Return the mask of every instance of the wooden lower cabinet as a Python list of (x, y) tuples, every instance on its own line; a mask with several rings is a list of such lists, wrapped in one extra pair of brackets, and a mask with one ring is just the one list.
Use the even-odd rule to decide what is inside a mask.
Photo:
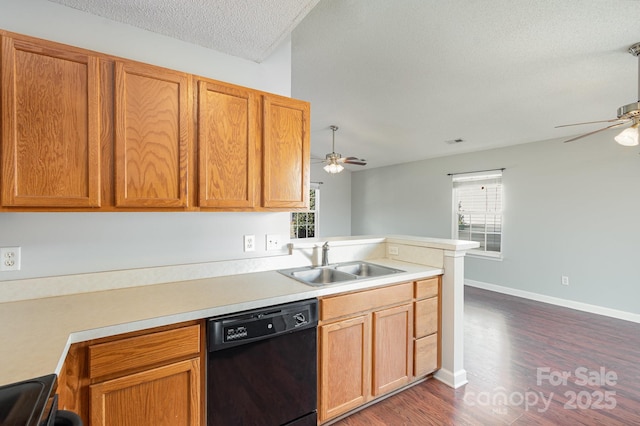
[(414, 375), (417, 377), (424, 376), (434, 371), (439, 368), (438, 343), (438, 334), (436, 333), (431, 335), (424, 337), (415, 340), (414, 347), (414, 360), (415, 358)]
[(373, 313), (373, 349), (372, 390), (374, 396), (379, 396), (403, 386), (409, 383), (412, 377), (413, 341), (413, 314), (411, 303)]
[(440, 368), (440, 360), (441, 356), (440, 351), (441, 309), (441, 278), (438, 276), (424, 280), (416, 281), (414, 291), (416, 300), (414, 304), (415, 308), (414, 329), (414, 378), (422, 378)]
[(321, 421), (335, 417), (367, 402), (370, 388), (371, 327), (371, 315), (364, 315), (319, 327), (320, 345), (320, 376), (319, 380), (320, 398), (319, 417)]
[(377, 397), (408, 384), (412, 377), (413, 333), (412, 282), (392, 286), (328, 297), (321, 300), (321, 320), (319, 328), (319, 397), (318, 410), (320, 424), (355, 409)]
[(60, 408), (75, 411), (82, 417), (86, 426), (199, 426), (204, 424), (204, 377), (203, 324), (198, 321), (179, 325), (75, 344), (71, 348), (60, 375), (58, 388)]
[(118, 426), (161, 425), (187, 426), (200, 424), (199, 408), (200, 404), (199, 399), (201, 394), (199, 390), (200, 362), (198, 357), (111, 380), (95, 384), (90, 386), (91, 418), (91, 426)]

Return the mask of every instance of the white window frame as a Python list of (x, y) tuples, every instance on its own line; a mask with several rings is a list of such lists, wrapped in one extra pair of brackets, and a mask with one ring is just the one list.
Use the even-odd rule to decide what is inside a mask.
[[(474, 184), (499, 185), (500, 202), (499, 204), (501, 208), (494, 210), (470, 211), (475, 215), (485, 216), (483, 225), (484, 231), (478, 233), (484, 234), (484, 249), (475, 249), (469, 250), (468, 254), (474, 257), (478, 257), (498, 260), (502, 260), (504, 251), (504, 204), (503, 169), (498, 169), (479, 172), (452, 174), (452, 238), (457, 239), (472, 240), (471, 235), (473, 232), (473, 224), (470, 224), (469, 238), (461, 238), (459, 232), (459, 197), (456, 189), (467, 184), (472, 185)], [(499, 235), (500, 239), (500, 251), (487, 250), (487, 235)], [(499, 217), (500, 227), (500, 232), (489, 232), (487, 224), (488, 223), (487, 216), (494, 216)]]
[[(315, 201), (314, 210), (308, 210), (304, 212), (292, 212), (290, 216), (291, 227), (290, 232), (290, 239), (293, 241), (302, 241), (311, 239), (315, 239), (319, 238), (319, 234), (320, 228), (319, 224), (320, 208), (320, 191), (319, 184), (315, 183), (311, 183), (309, 191), (315, 191)], [(314, 236), (312, 237), (307, 236), (303, 238), (293, 238), (294, 230), (294, 217), (298, 214), (303, 213), (307, 213), (312, 211), (315, 215), (314, 224)]]

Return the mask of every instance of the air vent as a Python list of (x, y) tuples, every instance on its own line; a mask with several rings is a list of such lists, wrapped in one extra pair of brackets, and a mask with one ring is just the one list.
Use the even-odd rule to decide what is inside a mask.
[(457, 139), (446, 140), (445, 143), (453, 145), (453, 144), (457, 144), (465, 142), (462, 138), (455, 138)]

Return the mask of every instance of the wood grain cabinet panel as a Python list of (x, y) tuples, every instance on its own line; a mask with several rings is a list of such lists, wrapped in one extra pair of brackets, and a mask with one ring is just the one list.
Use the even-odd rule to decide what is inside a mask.
[(256, 160), (259, 137), (259, 94), (254, 91), (210, 81), (200, 80), (198, 84), (198, 110), (199, 206), (215, 208), (254, 208), (256, 204), (256, 183), (259, 179), (258, 166)]
[(187, 207), (187, 195), (188, 155), (190, 140), (190, 125), (191, 113), (189, 92), (190, 88), (189, 78), (187, 74), (138, 63), (117, 61), (115, 65), (115, 156), (116, 160), (115, 177), (116, 207)]
[(431, 373), (440, 368), (441, 350), (440, 344), (441, 328), (441, 276), (437, 276), (428, 279), (415, 282), (415, 294), (416, 300), (414, 304), (415, 317), (414, 328), (414, 376), (417, 380)]
[(78, 412), (87, 426), (170, 426), (181, 425), (198, 426), (204, 423), (205, 392), (203, 388), (205, 373), (202, 367), (205, 363), (204, 340), (204, 320), (172, 325), (72, 344), (58, 377), (59, 408)]
[(119, 374), (149, 366), (155, 365), (180, 358), (199, 354), (201, 337), (199, 324), (175, 329), (151, 333), (119, 340), (92, 345), (88, 347), (89, 365), (89, 378), (97, 378), (109, 375)]
[(433, 297), (438, 296), (439, 292), (440, 278), (439, 276), (427, 279), (418, 281), (415, 282), (415, 298), (418, 299), (430, 298)]
[(422, 338), (416, 339), (414, 349), (414, 376), (419, 377), (424, 376), (434, 371), (439, 368), (438, 342), (439, 342), (438, 334), (436, 333)]
[(2, 36), (2, 205), (6, 207), (100, 207), (100, 157), (99, 62), (98, 58), (80, 50), (66, 49), (54, 43), (38, 43)]
[(200, 399), (204, 397), (200, 391), (200, 363), (198, 357), (190, 360), (183, 361), (99, 383), (90, 386), (91, 410), (91, 426), (197, 426), (201, 425), (200, 412)]
[(354, 409), (384, 394), (408, 384), (413, 379), (413, 283), (409, 282), (367, 290), (326, 297), (320, 300), (319, 353), (319, 419), (322, 423)]
[[(0, 211), (148, 211), (159, 210), (302, 211), (309, 207), (310, 148), (310, 104), (306, 102), (220, 82), (184, 73), (0, 30), (1, 45), (0, 72)], [(198, 84), (196, 97), (193, 84)]]
[(433, 296), (433, 298), (421, 300), (415, 302), (415, 337), (417, 338), (438, 332), (438, 298)]
[(412, 363), (413, 353), (412, 349), (413, 337), (413, 311), (411, 303), (373, 313), (373, 352), (372, 387), (374, 396), (381, 395), (408, 384), (411, 380), (413, 367)]
[(370, 393), (371, 337), (371, 315), (364, 315), (319, 327), (320, 345), (319, 368), (319, 421), (323, 422), (344, 413), (361, 405), (368, 401)]
[(270, 208), (308, 208), (309, 204), (310, 142), (310, 108), (307, 102), (271, 95), (263, 95), (263, 139), (264, 143), (263, 162), (263, 207)]
[(320, 302), (320, 320), (326, 320), (354, 314), (361, 312), (370, 311), (387, 306), (395, 305), (411, 301), (413, 284), (410, 282), (363, 291), (344, 294), (321, 299)]

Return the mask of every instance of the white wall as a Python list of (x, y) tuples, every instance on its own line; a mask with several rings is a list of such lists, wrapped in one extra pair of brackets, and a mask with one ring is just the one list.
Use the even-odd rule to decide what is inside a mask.
[[(249, 256), (267, 256), (263, 242), (266, 234), (289, 235), (289, 213), (33, 213), (0, 213), (0, 247), (22, 246), (22, 271), (0, 273), (0, 281), (75, 273), (178, 264), (247, 257), (242, 248), (242, 234), (256, 234), (257, 251)], [(187, 72), (287, 96), (291, 90), (291, 43), (288, 39), (269, 59), (259, 64), (121, 24), (43, 0), (0, 0), (0, 28), (18, 33), (46, 39)]]
[(351, 235), (351, 173), (346, 169), (338, 174), (331, 175), (323, 170), (324, 164), (312, 164), (311, 171), (311, 182), (323, 182), (320, 186), (320, 213), (319, 211), (320, 222), (319, 237), (344, 236)]
[[(352, 173), (352, 231), (353, 235), (395, 233), (449, 238), (451, 234), (451, 182), (447, 173), (479, 170), (504, 167), (505, 214), (504, 225), (504, 261), (497, 261), (467, 257), (465, 264), (465, 278), (481, 282), (632, 313), (640, 313), (640, 269), (638, 265), (640, 230), (638, 225), (640, 169), (639, 149), (618, 146), (613, 140), (613, 131), (565, 145), (559, 140), (545, 141), (505, 148), (428, 160)], [(561, 275), (569, 276), (570, 286), (561, 286)]]

